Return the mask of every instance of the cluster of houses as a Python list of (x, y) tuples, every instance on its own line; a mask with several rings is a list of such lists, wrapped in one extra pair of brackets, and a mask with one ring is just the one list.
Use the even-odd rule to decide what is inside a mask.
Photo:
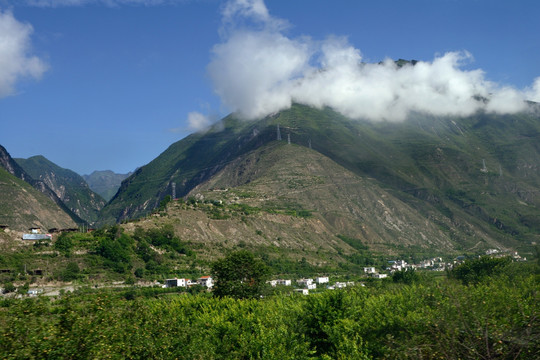
[(165, 283), (162, 287), (166, 288), (167, 287), (190, 287), (195, 285), (199, 285), (204, 287), (208, 289), (212, 288), (214, 284), (211, 276), (203, 276), (194, 281), (190, 279), (183, 278), (179, 278), (165, 279)]
[(512, 257), (514, 261), (526, 261), (526, 257), (522, 257), (517, 253), (519, 252), (512, 252), (509, 254), (506, 252), (501, 252), (500, 250), (496, 249), (490, 249), (486, 250), (486, 255), (497, 257), (511, 256)]
[[(314, 278), (304, 278), (296, 280), (297, 289), (293, 290), (308, 296), (309, 290), (313, 290), (317, 288), (317, 285), (321, 286), (326, 284), (326, 289), (332, 290), (344, 288), (348, 286), (353, 286), (356, 284), (352, 281), (344, 282), (336, 282), (332, 285), (329, 285), (329, 277), (325, 276)], [(202, 276), (195, 281), (184, 278), (176, 278), (166, 279), (164, 284), (162, 286), (163, 288), (176, 287), (190, 287), (194, 285), (199, 285), (211, 290), (214, 284), (213, 280), (211, 276)], [(267, 281), (272, 287), (281, 286), (293, 286), (293, 281), (289, 279), (276, 279)]]
[[(349, 286), (354, 286), (354, 282), (351, 281), (347, 282), (336, 282), (332, 285), (328, 284), (330, 283), (329, 277), (325, 276), (314, 278), (304, 278), (296, 280), (296, 284), (299, 288), (294, 289), (294, 291), (305, 295), (309, 295), (309, 290), (313, 290), (317, 289), (317, 284), (319, 287), (324, 286), (328, 289), (331, 290), (343, 288)], [(292, 280), (288, 279), (276, 279), (267, 281), (272, 287), (281, 286), (292, 286), (293, 284)]]

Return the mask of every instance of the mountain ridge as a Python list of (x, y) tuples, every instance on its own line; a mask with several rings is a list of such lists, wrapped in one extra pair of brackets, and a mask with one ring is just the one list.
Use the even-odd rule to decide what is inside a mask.
[(103, 197), (106, 201), (110, 201), (119, 189), (121, 182), (132, 174), (132, 172), (125, 174), (118, 174), (110, 170), (105, 170), (99, 171), (97, 170), (88, 175), (81, 175), (87, 183), (91, 190)]
[(41, 155), (37, 155), (27, 159), (17, 158), (14, 159), (32, 178), (44, 182), (69, 209), (79, 217), (89, 223), (95, 222), (98, 218), (98, 213), (105, 204), (105, 200), (91, 190), (83, 177), (71, 170), (63, 168), (52, 162)]
[(32, 227), (39, 227), (45, 230), (55, 228), (59, 229), (72, 228), (77, 226), (76, 215), (70, 212), (65, 205), (62, 207), (51, 198), (52, 190), (49, 189), (45, 183), (33, 180), (11, 157), (5, 148), (0, 145), (0, 192), (2, 196), (0, 203), (0, 224), (16, 231), (27, 231)]
[(172, 195), (172, 184), (176, 183), (176, 195), (182, 197), (194, 195), (191, 191), (212, 178), (235, 160), (277, 139), (279, 130), (282, 141), (313, 149), (358, 176), (375, 181), (390, 196), (408, 205), (411, 211), (420, 214), (425, 220), (437, 219), (436, 225), (448, 234), (462, 240), (453, 242), (456, 251), (470, 245), (479, 233), (489, 243), (516, 248), (529, 247), (538, 240), (538, 231), (540, 201), (536, 193), (540, 185), (540, 123), (537, 114), (498, 115), (481, 113), (466, 118), (431, 116), (417, 113), (405, 123), (373, 122), (349, 119), (328, 108), (320, 109), (294, 104), (291, 108), (253, 122), (243, 122), (230, 115), (203, 134), (193, 134), (173, 144), (153, 161), (139, 169), (123, 183), (117, 194), (104, 209), (102, 219), (121, 221), (150, 213), (166, 195)]

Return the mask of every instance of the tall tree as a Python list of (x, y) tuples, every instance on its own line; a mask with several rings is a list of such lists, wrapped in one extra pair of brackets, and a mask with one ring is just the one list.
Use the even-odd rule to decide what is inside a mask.
[(244, 250), (234, 252), (223, 258), (212, 263), (212, 275), (215, 280), (214, 295), (221, 297), (224, 296), (229, 296), (237, 298), (258, 298), (262, 293), (266, 284), (266, 281), (269, 275), (269, 269), (263, 261), (257, 258), (251, 253)]

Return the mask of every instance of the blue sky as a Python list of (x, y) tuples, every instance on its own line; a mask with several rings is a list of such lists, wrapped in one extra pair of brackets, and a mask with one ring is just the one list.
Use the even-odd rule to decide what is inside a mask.
[[(0, 47), (0, 142), (14, 158), (43, 155), (60, 166), (85, 174), (106, 169), (124, 173), (150, 162), (174, 142), (235, 110), (249, 119), (284, 108), (294, 100), (317, 106), (343, 106), (340, 111), (353, 117), (398, 121), (411, 109), (446, 114), (459, 107), (464, 114), (478, 110), (477, 104), (462, 101), (463, 95), (474, 91), (493, 95), (499, 101), (485, 111), (508, 112), (519, 110), (511, 99), (537, 99), (540, 92), (540, 45), (540, 1), (456, 0), (367, 1), (321, 0), (268, 1), (256, 0), (219, 1), (211, 0), (0, 0), (0, 40), (13, 40)], [(389, 64), (380, 69), (367, 69), (357, 73), (351, 63), (378, 62), (386, 58), (416, 59), (426, 62), (426, 67), (398, 72)], [(391, 109), (383, 100), (368, 110), (356, 108), (356, 104), (373, 104), (373, 96), (384, 99), (386, 94), (404, 98), (403, 91), (430, 99), (436, 110), (414, 97)], [(426, 96), (426, 92), (451, 84), (446, 98)], [(313, 79), (314, 70), (329, 69), (325, 78)], [(257, 54), (268, 54), (263, 61)], [(432, 78), (443, 79), (434, 85)], [(354, 92), (343, 93), (350, 86)], [(410, 83), (420, 85), (411, 89)]]

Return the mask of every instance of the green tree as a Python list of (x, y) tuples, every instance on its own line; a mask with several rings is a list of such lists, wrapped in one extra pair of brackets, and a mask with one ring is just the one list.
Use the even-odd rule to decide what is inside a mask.
[(500, 273), (512, 261), (510, 257), (496, 258), (488, 256), (484, 256), (477, 259), (465, 261), (464, 263), (453, 268), (449, 275), (449, 276), (459, 280), (465, 285), (476, 284), (488, 277)]
[(219, 297), (228, 296), (239, 298), (258, 298), (263, 293), (269, 273), (269, 269), (263, 261), (257, 258), (251, 253), (245, 250), (241, 250), (232, 253), (222, 259), (215, 261), (212, 265), (212, 275), (215, 280), (214, 295)]
[(6, 282), (4, 286), (3, 293), (10, 293), (16, 291), (16, 288), (12, 282)]
[(66, 233), (62, 233), (58, 238), (54, 244), (54, 249), (60, 252), (65, 255), (69, 255), (73, 246), (73, 242), (70, 236)]
[(69, 262), (66, 267), (61, 276), (63, 281), (69, 281), (76, 280), (79, 276), (80, 272), (80, 268), (76, 262)]
[(415, 269), (405, 269), (403, 270), (394, 272), (393, 276), (392, 277), (393, 282), (398, 283), (411, 284), (419, 281), (419, 276)]

